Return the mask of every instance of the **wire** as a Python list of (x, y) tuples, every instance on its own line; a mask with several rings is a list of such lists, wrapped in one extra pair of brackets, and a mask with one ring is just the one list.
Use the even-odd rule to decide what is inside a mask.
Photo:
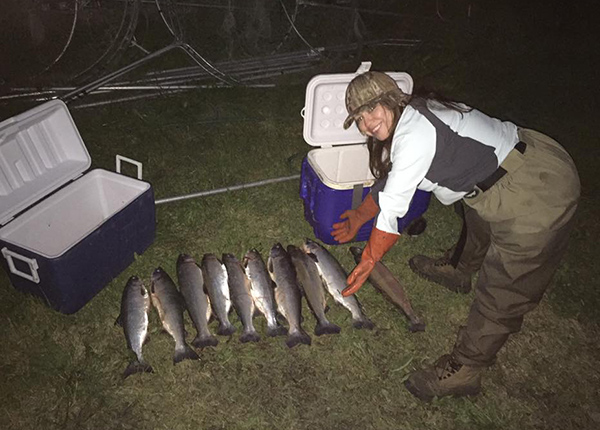
[(303, 37), (296, 27), (292, 19), (288, 13), (287, 9), (284, 4), (282, 0), (278, 0), (291, 26), (300, 39), (305, 43), (310, 50), (318, 54), (318, 55), (322, 55)]
[(79, 4), (79, 0), (75, 0), (75, 4), (74, 17), (69, 36), (67, 40), (65, 45), (60, 53), (51, 64), (50, 64), (44, 69), (33, 76), (33, 77), (37, 77), (42, 74), (46, 72), (58, 62), (63, 56), (70, 45), (72, 40), (78, 18)]

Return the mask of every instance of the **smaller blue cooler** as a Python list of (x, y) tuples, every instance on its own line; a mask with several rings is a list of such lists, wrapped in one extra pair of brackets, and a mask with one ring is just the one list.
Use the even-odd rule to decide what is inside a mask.
[[(301, 113), (304, 119), (303, 135), (306, 142), (317, 148), (310, 151), (302, 162), (300, 196), (303, 201), (305, 218), (313, 228), (315, 237), (327, 244), (335, 245), (339, 243), (331, 236), (332, 225), (340, 220), (340, 215), (346, 210), (357, 207), (367, 195), (375, 181), (369, 169), (369, 156), (364, 137), (354, 125), (347, 130), (343, 130), (343, 123), (348, 114), (345, 105), (345, 89), (356, 75), (369, 70), (370, 63), (362, 63), (357, 73), (316, 75), (307, 83), (305, 106)], [(427, 210), (430, 201), (431, 193), (417, 190), (413, 198), (407, 214), (397, 222), (400, 232)], [(412, 93), (413, 79), (407, 73), (397, 72), (387, 72), (405, 93)], [(372, 220), (361, 227), (354, 241), (368, 241), (373, 224)]]
[[(83, 174), (91, 166), (91, 159), (66, 105), (61, 100), (53, 100), (0, 123), (0, 260), (14, 288), (41, 297), (45, 303), (57, 311), (67, 314), (74, 313), (86, 304), (107, 284), (133, 262), (135, 254), (142, 254), (155, 238), (155, 210), (153, 190), (150, 184), (141, 180), (141, 166), (138, 162), (138, 180), (99, 168)], [(117, 156), (117, 171), (121, 160), (134, 161)]]

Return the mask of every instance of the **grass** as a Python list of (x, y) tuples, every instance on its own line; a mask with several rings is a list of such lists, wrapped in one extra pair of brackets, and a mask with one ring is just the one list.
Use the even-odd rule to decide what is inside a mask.
[[(0, 272), (0, 373), (0, 428), (101, 429), (313, 429), (361, 428), (376, 429), (591, 429), (600, 426), (598, 347), (600, 306), (595, 255), (598, 227), (596, 100), (598, 91), (592, 74), (599, 62), (583, 28), (552, 36), (557, 23), (546, 16), (528, 26), (516, 11), (504, 10), (510, 24), (500, 25), (484, 15), (483, 37), (465, 43), (462, 37), (436, 39), (411, 56), (411, 75), (487, 112), (553, 135), (571, 152), (578, 166), (584, 191), (568, 254), (543, 301), (526, 319), (523, 330), (509, 339), (492, 368), (485, 375), (483, 395), (467, 399), (440, 399), (426, 405), (411, 396), (401, 385), (409, 373), (451, 349), (458, 328), (465, 320), (474, 294), (456, 295), (419, 278), (409, 270), (407, 260), (416, 253), (438, 254), (453, 243), (461, 226), (453, 211), (432, 200), (426, 233), (417, 238), (402, 238), (384, 259), (404, 285), (414, 307), (428, 323), (425, 333), (409, 334), (407, 320), (368, 284), (357, 294), (377, 328), (373, 331), (353, 330), (348, 312), (330, 302), (329, 318), (343, 328), (340, 336), (313, 337), (313, 346), (287, 349), (281, 337), (243, 346), (236, 338), (220, 338), (219, 346), (201, 352), (201, 361), (172, 364), (173, 340), (161, 330), (155, 310), (150, 315), (150, 341), (144, 348), (144, 356), (156, 371), (122, 380), (120, 376), (130, 358), (121, 329), (112, 325), (118, 314), (122, 289), (130, 276), (136, 274), (148, 282), (152, 270), (159, 265), (174, 276), (176, 255), (232, 252), (239, 256), (253, 246), (265, 255), (275, 242), (298, 244), (313, 232), (304, 218), (296, 181), (156, 206), (156, 241), (76, 315), (63, 316), (11, 287), (7, 276)], [(157, 199), (297, 173), (303, 156), (309, 150), (302, 137), (303, 83), (269, 89), (227, 89), (190, 93), (176, 97), (71, 112), (97, 167), (113, 170), (115, 153), (143, 161), (145, 179), (152, 183)], [(364, 58), (401, 71), (389, 50), (363, 52)], [(328, 248), (348, 270), (354, 266), (347, 245)], [(304, 303), (304, 326), (311, 333), (316, 322)], [(258, 332), (265, 333), (265, 320), (256, 318)], [(186, 317), (186, 325), (192, 338), (192, 322)]]

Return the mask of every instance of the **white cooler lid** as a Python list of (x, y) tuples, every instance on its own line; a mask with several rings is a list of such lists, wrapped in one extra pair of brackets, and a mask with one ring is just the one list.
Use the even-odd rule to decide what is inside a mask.
[(4, 225), (17, 214), (35, 203), (62, 185), (79, 176), (91, 166), (91, 158), (78, 131), (67, 107), (61, 100), (52, 100), (6, 120), (0, 123), (0, 224)]
[[(366, 142), (366, 137), (362, 135), (354, 124), (345, 131), (342, 125), (348, 115), (345, 105), (345, 95), (346, 89), (351, 80), (359, 74), (369, 70), (371, 63), (363, 63), (356, 73), (340, 74), (327, 74), (317, 75), (310, 80), (306, 89), (305, 105), (301, 113), (304, 119), (303, 134), (305, 141), (312, 146), (327, 147), (338, 145), (362, 143)], [(413, 86), (413, 80), (409, 74), (402, 72), (385, 72), (395, 80), (401, 90), (408, 94), (412, 94)]]

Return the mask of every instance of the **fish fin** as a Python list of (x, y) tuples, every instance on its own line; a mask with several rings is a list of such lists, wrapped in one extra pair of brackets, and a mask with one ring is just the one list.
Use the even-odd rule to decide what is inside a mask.
[(414, 318), (410, 320), (409, 331), (415, 333), (413, 332), (418, 332), (425, 331), (426, 327), (426, 323), (418, 318)]
[(239, 339), (241, 343), (254, 342), (259, 342), (260, 340), (260, 335), (254, 330), (248, 330), (243, 333), (240, 337), (240, 339)]
[(211, 335), (209, 336), (196, 336), (196, 338), (190, 343), (196, 348), (204, 348), (210, 346), (214, 347), (218, 345), (219, 341), (216, 337), (215, 337)]
[(274, 337), (278, 336), (285, 335), (287, 334), (287, 330), (285, 327), (278, 324), (277, 326), (267, 328), (267, 335), (270, 337)]
[(295, 333), (289, 334), (286, 340), (286, 345), (291, 348), (299, 344), (311, 345), (311, 338), (304, 330), (300, 328)]
[(143, 372), (151, 373), (155, 370), (148, 364), (143, 361), (139, 361), (136, 359), (130, 363), (122, 374), (122, 378), (124, 379), (133, 374), (138, 373), (145, 373)]
[(145, 338), (142, 344), (142, 345), (146, 345), (150, 340), (150, 334), (147, 333)]
[(176, 364), (186, 359), (197, 360), (199, 360), (199, 357), (197, 353), (186, 343), (182, 349), (180, 350), (176, 350), (174, 354), (173, 360), (174, 364)]
[(375, 326), (373, 322), (365, 316), (362, 317), (362, 318), (354, 320), (353, 323), (353, 327), (357, 329), (366, 329), (370, 330), (374, 329)]
[(306, 255), (312, 260), (316, 263), (320, 262), (319, 261), (316, 255), (310, 252), (307, 252)]
[(276, 318), (277, 319), (279, 323), (283, 324), (287, 323), (287, 320), (281, 311), (277, 310), (275, 314)]
[(236, 327), (231, 324), (227, 325), (227, 324), (220, 323), (218, 329), (216, 333), (219, 335), (224, 336), (229, 336), (233, 334), (236, 330)]
[(328, 321), (327, 321), (322, 324), (320, 322), (316, 325), (314, 333), (315, 335), (319, 336), (327, 334), (337, 334), (341, 332), (341, 327), (335, 324)]
[(123, 320), (122, 315), (123, 314), (119, 314), (119, 315), (116, 319), (114, 325), (119, 325), (117, 326), (123, 327), (122, 320)]

